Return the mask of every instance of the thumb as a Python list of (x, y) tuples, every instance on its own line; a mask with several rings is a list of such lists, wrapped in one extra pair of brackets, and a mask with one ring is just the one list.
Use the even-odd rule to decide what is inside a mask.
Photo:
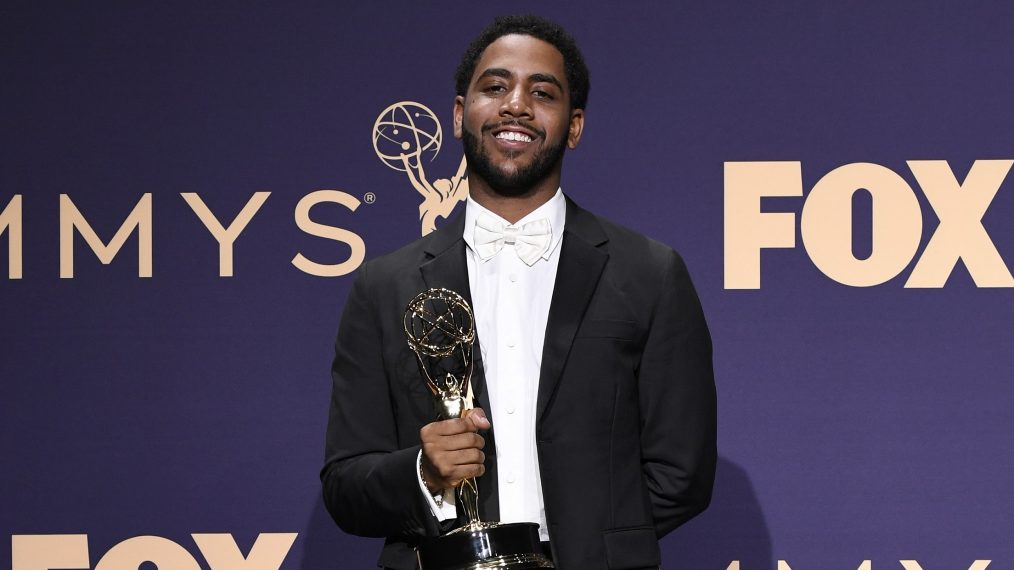
[(467, 411), (466, 416), (478, 430), (486, 430), (490, 428), (491, 424), (482, 408), (474, 408)]

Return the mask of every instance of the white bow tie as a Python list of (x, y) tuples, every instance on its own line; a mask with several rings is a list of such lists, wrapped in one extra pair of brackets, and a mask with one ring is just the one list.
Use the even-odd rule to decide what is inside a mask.
[(552, 232), (551, 225), (548, 219), (544, 218), (529, 222), (519, 227), (508, 225), (484, 212), (477, 218), (474, 230), (474, 239), (476, 251), (482, 261), (486, 261), (496, 255), (506, 245), (513, 245), (518, 256), (526, 265), (531, 266), (548, 251), (552, 241)]

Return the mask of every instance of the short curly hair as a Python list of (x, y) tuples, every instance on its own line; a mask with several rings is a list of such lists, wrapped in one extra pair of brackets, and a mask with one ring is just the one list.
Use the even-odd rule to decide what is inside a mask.
[(554, 46), (563, 56), (566, 77), (570, 93), (570, 104), (572, 109), (585, 109), (590, 88), (589, 72), (583, 57), (574, 40), (561, 26), (538, 16), (531, 15), (499, 16), (473, 40), (464, 53), (455, 73), (456, 93), (460, 96), (465, 96), (479, 59), (488, 46), (501, 37), (513, 34), (527, 35), (544, 41)]

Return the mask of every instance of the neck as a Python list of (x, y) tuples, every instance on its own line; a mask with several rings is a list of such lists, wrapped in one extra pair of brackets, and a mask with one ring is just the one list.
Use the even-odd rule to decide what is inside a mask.
[(496, 192), (485, 181), (478, 178), (469, 173), (469, 196), (482, 206), (512, 224), (518, 221), (550, 200), (556, 193), (560, 186), (560, 177), (553, 177), (541, 182), (530, 190), (518, 196), (505, 196)]

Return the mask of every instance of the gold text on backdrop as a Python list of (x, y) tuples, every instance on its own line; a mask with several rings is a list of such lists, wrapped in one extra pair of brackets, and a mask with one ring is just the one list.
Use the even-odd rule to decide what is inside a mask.
[[(900, 175), (883, 166), (870, 163), (850, 163), (835, 169), (820, 178), (806, 197), (800, 217), (799, 227), (804, 247), (814, 265), (829, 278), (848, 286), (863, 287), (878, 285), (896, 277), (915, 257), (922, 237), (923, 215), (916, 193)], [(945, 160), (915, 160), (906, 162), (940, 221), (905, 284), (906, 288), (942, 288), (959, 260), (963, 262), (977, 287), (1014, 287), (1014, 279), (981, 221), (1014, 162), (1010, 160), (977, 160), (960, 183)], [(763, 197), (795, 197), (803, 195), (801, 162), (726, 162), (724, 172), (724, 281), (726, 289), (759, 289), (761, 273), (760, 255), (763, 248), (795, 248), (796, 214), (789, 212), (762, 212), (761, 201)], [(872, 253), (863, 260), (852, 254), (852, 197), (862, 189), (872, 198)]]
[[(138, 278), (150, 278), (153, 274), (153, 198), (151, 193), (144, 193), (108, 242), (102, 240), (68, 193), (59, 195), (59, 276), (64, 279), (75, 278), (75, 234), (80, 236), (102, 264), (110, 264), (133, 233), (137, 235)], [(324, 277), (336, 277), (349, 274), (365, 260), (366, 246), (361, 236), (344, 228), (319, 222), (311, 218), (311, 211), (316, 205), (335, 204), (354, 213), (360, 205), (360, 200), (348, 193), (337, 190), (317, 190), (302, 197), (294, 209), (294, 223), (304, 233), (343, 244), (350, 249), (346, 260), (335, 263), (323, 263), (311, 260), (298, 251), (290, 262), (303, 273)], [(197, 193), (180, 193), (182, 197), (218, 244), (219, 254), (218, 276), (233, 277), (233, 254), (235, 242), (267, 200), (272, 192), (262, 191), (254, 193), (228, 225), (224, 225)], [(23, 198), (16, 194), (0, 212), (0, 238), (6, 233), (8, 240), (8, 279), (22, 279), (24, 266), (23, 251)]]
[[(262, 533), (258, 535), (249, 552), (244, 556), (232, 535), (227, 533), (201, 533), (190, 535), (211, 570), (279, 570), (297, 537), (297, 533)], [(91, 569), (87, 534), (49, 534), (45, 535), (15, 535), (11, 536), (12, 558), (12, 570)], [(118, 570), (135, 569), (146, 563), (151, 563), (164, 570), (201, 570), (202, 566), (188, 550), (174, 541), (158, 536), (136, 536), (118, 543), (101, 556), (95, 566), (95, 570)]]

